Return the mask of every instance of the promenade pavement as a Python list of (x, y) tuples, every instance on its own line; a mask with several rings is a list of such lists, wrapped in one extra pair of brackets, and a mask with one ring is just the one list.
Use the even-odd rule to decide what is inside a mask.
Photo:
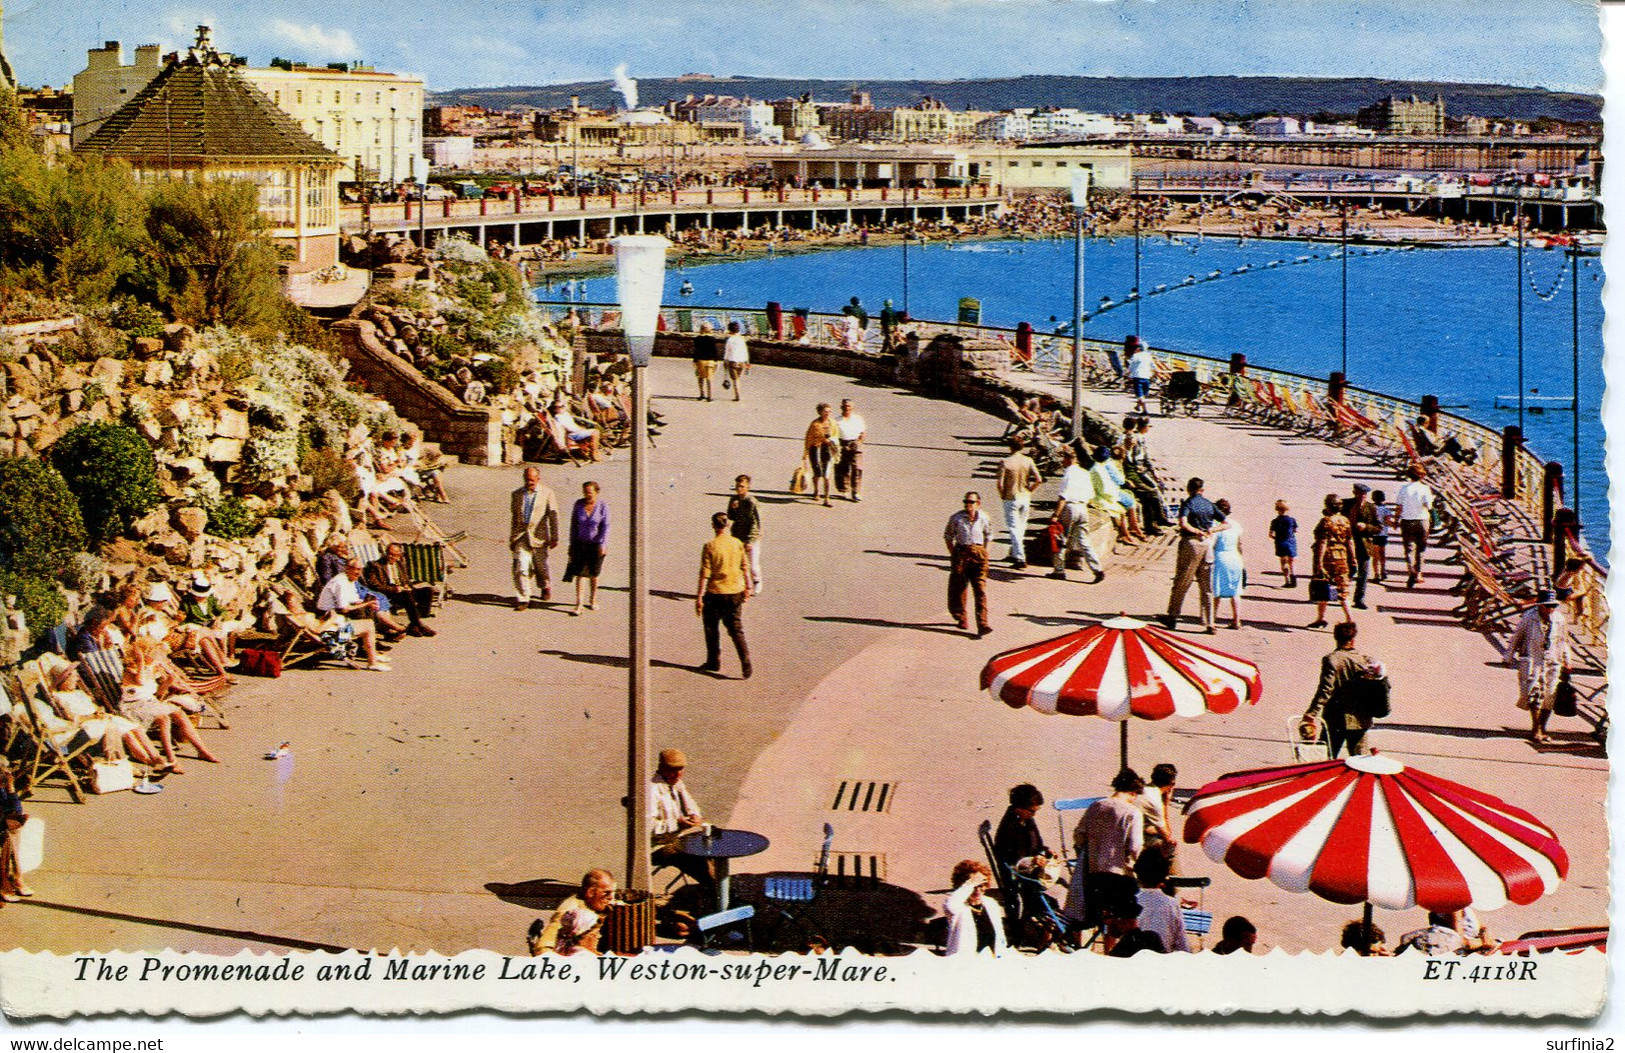
[[(976, 825), (1001, 815), (1008, 786), (1031, 780), (1052, 799), (1101, 793), (1118, 765), (1116, 725), (1012, 710), (977, 690), (977, 672), (991, 654), (1121, 612), (1149, 617), (1164, 610), (1173, 556), (1167, 543), (1118, 549), (1098, 586), (998, 568), (992, 574), (993, 635), (979, 641), (956, 630), (945, 612), (943, 525), (968, 487), (992, 504), (999, 423), (976, 411), (901, 391), (793, 370), (756, 368), (741, 401), (696, 402), (687, 363), (659, 360), (651, 370), (656, 408), (672, 422), (651, 454), (652, 746), (685, 749), (689, 781), (711, 821), (766, 833), (772, 847), (735, 865), (737, 874), (809, 869), (828, 821), (844, 866), (878, 867), (886, 885), (845, 899), (854, 930), (934, 913), (954, 862), (978, 855)], [(524, 927), (589, 866), (621, 867), (624, 835), (627, 473), (623, 454), (598, 466), (543, 469), (565, 510), (587, 478), (602, 482), (613, 520), (599, 611), (571, 617), (572, 588), (555, 582), (551, 608), (514, 612), (506, 547), (507, 501), (520, 469), (459, 467), (447, 476), (454, 504), (430, 508), (446, 529), (468, 529), (471, 568), (457, 572), (434, 639), (404, 641), (388, 674), (329, 668), (239, 684), (230, 698), (231, 730), (204, 733), (224, 764), (193, 762), (157, 796), (114, 795), (79, 805), (30, 802), (49, 825), (47, 864), (31, 878), (39, 898), (4, 908), (8, 945), (53, 950), (184, 948), (217, 952), (318, 947), (523, 953)], [(1606, 915), (1605, 761), (1571, 722), (1556, 721), (1559, 744), (1537, 751), (1514, 704), (1515, 678), (1490, 643), (1450, 618), (1449, 569), (1437, 564), (1422, 589), (1372, 587), (1359, 644), (1387, 662), (1396, 688), (1393, 715), (1373, 737), (1380, 749), (1434, 773), (1501, 795), (1552, 824), (1572, 856), (1570, 878), (1553, 896), (1487, 917), (1497, 933), (1602, 921)], [(1250, 575), (1241, 628), (1203, 639), (1260, 663), (1266, 686), (1261, 704), (1224, 717), (1132, 723), (1131, 763), (1175, 762), (1188, 788), (1230, 770), (1288, 762), (1287, 725), (1309, 698), (1330, 633), (1305, 629), (1313, 609), (1281, 584), (1265, 531), (1276, 497), (1286, 497), (1308, 536), (1321, 495), (1389, 475), (1323, 442), (1213, 417), (1153, 421), (1152, 448), (1173, 477), (1200, 474), (1238, 509)], [(765, 592), (744, 609), (757, 675), (743, 682), (726, 641), (721, 678), (692, 671), (704, 656), (692, 600), (700, 547), (738, 472), (753, 474), (763, 507)], [(822, 508), (783, 491), (815, 402), (853, 398), (869, 423), (865, 501)], [(1181, 849), (1184, 873), (1213, 875), (1205, 906), (1253, 918), (1267, 947), (1326, 949), (1357, 910), (1240, 879), (1188, 846)], [(831, 808), (841, 782), (892, 783), (883, 812)], [(1377, 917), (1392, 937), (1424, 923), (1420, 910)], [(1088, 403), (1114, 415), (1128, 409), (1126, 397), (1091, 391)], [(1053, 846), (1064, 839), (1048, 806), (1039, 819)], [(260, 759), (286, 739), (291, 759)]]

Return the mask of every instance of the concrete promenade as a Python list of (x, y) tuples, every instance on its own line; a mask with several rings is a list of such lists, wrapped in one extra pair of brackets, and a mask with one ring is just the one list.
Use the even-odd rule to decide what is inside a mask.
[[(1164, 609), (1173, 556), (1166, 543), (1118, 550), (1101, 585), (1045, 580), (1041, 569), (993, 571), (994, 634), (979, 641), (955, 630), (945, 611), (942, 526), (968, 487), (997, 510), (991, 478), (1000, 424), (968, 408), (798, 370), (759, 368), (746, 379), (744, 402), (698, 403), (686, 362), (656, 360), (653, 405), (672, 422), (651, 457), (653, 747), (683, 747), (693, 788), (711, 820), (768, 834), (773, 846), (736, 866), (736, 874), (809, 868), (825, 821), (836, 826), (835, 851), (877, 860), (886, 886), (846, 903), (897, 918), (934, 914), (954, 862), (978, 855), (976, 825), (1001, 815), (1008, 786), (1032, 780), (1052, 799), (1102, 793), (1118, 762), (1116, 725), (1012, 710), (977, 690), (977, 672), (991, 654), (1121, 612), (1148, 616)], [(232, 729), (204, 733), (224, 764), (193, 762), (156, 797), (117, 794), (74, 807), (53, 791), (28, 806), (48, 823), (47, 865), (31, 877), (38, 899), (0, 911), (9, 946), (54, 950), (178, 948), (219, 952), (318, 947), (522, 953), (525, 925), (590, 865), (622, 866), (626, 633), (626, 455), (593, 467), (543, 469), (566, 509), (588, 477), (603, 482), (613, 521), (600, 610), (572, 618), (569, 587), (556, 583), (551, 609), (513, 612), (506, 549), (507, 493), (520, 482), (518, 468), (458, 468), (447, 478), (455, 504), (432, 509), (447, 529), (467, 528), (472, 568), (457, 573), (434, 640), (404, 641), (388, 674), (329, 669), (240, 684), (229, 700)], [(1606, 919), (1605, 761), (1574, 721), (1554, 721), (1558, 744), (1536, 750), (1493, 646), (1449, 617), (1451, 569), (1435, 563), (1432, 579), (1416, 590), (1372, 585), (1360, 647), (1387, 662), (1396, 688), (1393, 713), (1372, 740), (1407, 763), (1500, 795), (1551, 824), (1572, 856), (1570, 878), (1552, 897), (1486, 917), (1499, 935)], [(1235, 769), (1288, 762), (1287, 722), (1306, 705), (1331, 634), (1303, 628), (1313, 615), (1302, 590), (1283, 590), (1265, 531), (1276, 497), (1288, 499), (1307, 539), (1322, 494), (1391, 477), (1340, 449), (1257, 425), (1209, 418), (1153, 421), (1153, 451), (1173, 476), (1202, 475), (1239, 510), (1250, 577), (1240, 629), (1204, 639), (1260, 663), (1266, 687), (1260, 705), (1228, 716), (1131, 725), (1131, 761), (1142, 770), (1172, 760), (1188, 788)], [(704, 656), (692, 599), (700, 547), (738, 472), (753, 474), (763, 503), (765, 593), (745, 607), (757, 675), (747, 683), (725, 649), (722, 678), (691, 671)], [(783, 492), (815, 403), (853, 397), (870, 425), (865, 500), (823, 509)], [(1213, 875), (1206, 908), (1253, 918), (1266, 946), (1324, 950), (1358, 910), (1247, 881), (1184, 847), (1184, 872)], [(843, 779), (893, 783), (885, 812), (831, 810)], [(1425, 923), (1421, 912), (1377, 913), (1391, 938)], [(1124, 396), (1089, 392), (1089, 404), (1116, 415), (1128, 408)], [(1053, 810), (1040, 817), (1053, 846), (1061, 841)], [(291, 759), (260, 759), (286, 739)]]

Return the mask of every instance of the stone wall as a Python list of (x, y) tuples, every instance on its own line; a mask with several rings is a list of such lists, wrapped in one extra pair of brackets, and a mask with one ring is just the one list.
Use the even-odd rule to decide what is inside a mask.
[(472, 464), (502, 464), (502, 437), (500, 412), (489, 408), (468, 405), (443, 386), (423, 375), (416, 367), (390, 350), (382, 340), (375, 324), (364, 317), (339, 320), (332, 327), (353, 373), (363, 379), (369, 391), (387, 400), (398, 414), (421, 429), (426, 439), (439, 444), (442, 451)]

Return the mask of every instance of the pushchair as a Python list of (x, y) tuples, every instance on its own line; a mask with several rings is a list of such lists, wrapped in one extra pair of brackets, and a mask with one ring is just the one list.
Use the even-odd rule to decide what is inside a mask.
[(1162, 411), (1165, 416), (1172, 416), (1176, 409), (1182, 407), (1187, 416), (1198, 416), (1201, 397), (1201, 387), (1195, 371), (1174, 371), (1169, 374), (1162, 393)]

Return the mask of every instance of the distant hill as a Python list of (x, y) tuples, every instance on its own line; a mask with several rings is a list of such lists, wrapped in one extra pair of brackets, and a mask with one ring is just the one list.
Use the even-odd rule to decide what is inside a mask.
[[(869, 92), (876, 107), (909, 104), (928, 94), (957, 109), (999, 110), (1047, 105), (1072, 107), (1091, 112), (1160, 112), (1190, 114), (1351, 113), (1388, 94), (1429, 98), (1443, 94), (1449, 114), (1530, 120), (1544, 116), (1570, 121), (1600, 121), (1601, 96), (1505, 85), (1354, 78), (1219, 77), (1112, 78), (1042, 75), (1000, 79), (936, 81), (866, 81), (739, 77), (648, 78), (639, 80), (640, 103), (653, 106), (689, 95), (722, 94), (768, 100), (811, 94), (816, 101), (845, 101), (854, 87)], [(459, 89), (432, 94), (433, 104), (475, 104), (494, 109), (549, 109), (567, 106), (571, 95), (579, 95), (584, 105), (605, 109), (621, 105), (621, 97), (610, 80), (557, 85)]]

